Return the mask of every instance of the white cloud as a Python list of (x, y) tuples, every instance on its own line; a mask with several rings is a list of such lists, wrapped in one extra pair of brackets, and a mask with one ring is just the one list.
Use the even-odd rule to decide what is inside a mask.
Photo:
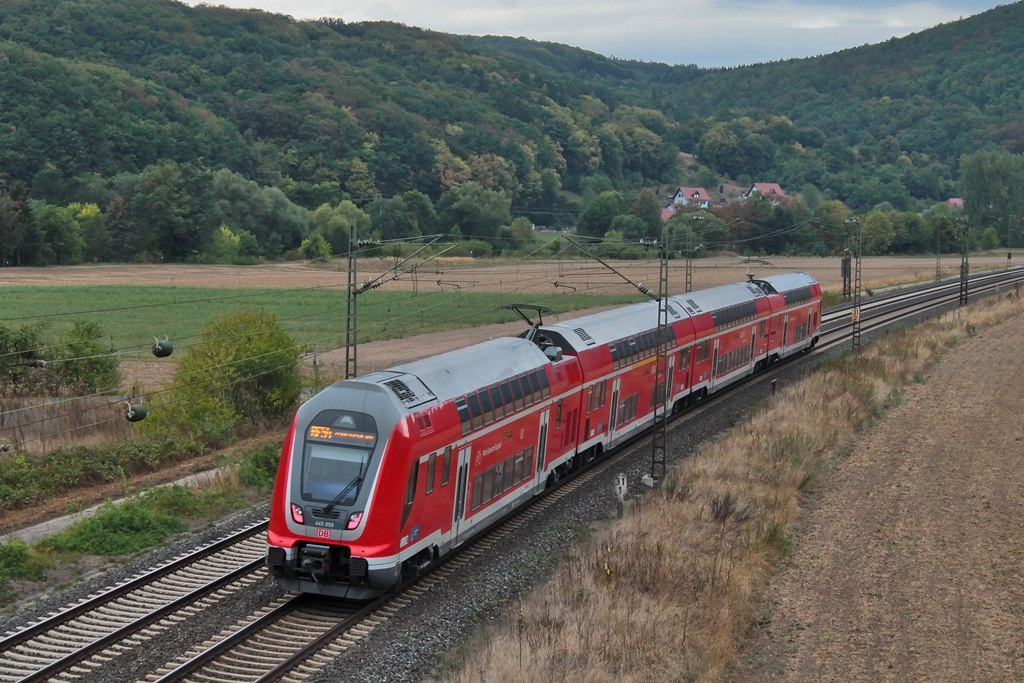
[(908, 34), (981, 11), (984, 7), (953, 7), (930, 2), (886, 5), (879, 0), (863, 2), (837, 0), (831, 4), (804, 5), (794, 0), (777, 0), (765, 3), (701, 0), (598, 0), (553, 2), (546, 0), (378, 0), (293, 2), (278, 0), (213, 0), (212, 4), (260, 8), (301, 18), (339, 17), (348, 22), (387, 20), (453, 34), (521, 36), (576, 46), (614, 57), (679, 64), (695, 63), (702, 66), (729, 66), (824, 54)]

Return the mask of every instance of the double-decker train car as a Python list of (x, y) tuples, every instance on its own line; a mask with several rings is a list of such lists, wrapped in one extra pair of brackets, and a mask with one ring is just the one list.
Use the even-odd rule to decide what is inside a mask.
[(359, 599), (372, 598), (422, 569), (558, 479), (651, 424), (668, 386), (668, 405), (675, 411), (777, 360), (812, 347), (819, 334), (821, 289), (810, 275), (791, 273), (669, 297), (667, 301), (667, 368), (657, 369), (659, 303), (644, 302), (549, 325), (536, 324), (518, 338), (500, 338), (332, 385), (300, 407), (283, 447), (269, 516), (267, 566), (284, 589)]

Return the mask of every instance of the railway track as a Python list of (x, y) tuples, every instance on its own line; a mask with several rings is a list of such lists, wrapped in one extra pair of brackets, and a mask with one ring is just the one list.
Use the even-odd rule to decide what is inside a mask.
[[(528, 506), (498, 524), (425, 575), (394, 592), (364, 606), (289, 593), (239, 622), (213, 639), (172, 660), (144, 679), (152, 683), (176, 681), (302, 681), (435, 586), (474, 562), (497, 543), (594, 478), (641, 450), (648, 434), (642, 434), (578, 472)], [(104, 662), (131, 649), (160, 630), (196, 614), (265, 577), (263, 522), (64, 610), (0, 640), (0, 682), (68, 680), (98, 669)], [(861, 303), (861, 325), (865, 332), (898, 323), (937, 308), (948, 307), (960, 300), (959, 279), (869, 297)], [(845, 342), (850, 336), (852, 304), (844, 304), (822, 314), (822, 339), (816, 353)], [(974, 275), (969, 282), (972, 297), (1024, 283), (1024, 268)], [(712, 405), (717, 394), (675, 419), (669, 429), (676, 429)], [(754, 376), (755, 382), (771, 379), (771, 371)]]
[(263, 564), (266, 522), (261, 522), (193, 551), (149, 572), (131, 579), (27, 626), (0, 639), (0, 681), (7, 683), (71, 679), (94, 670), (112, 658), (129, 651), (147, 639), (176, 622), (194, 615), (250, 585), (266, 573)]

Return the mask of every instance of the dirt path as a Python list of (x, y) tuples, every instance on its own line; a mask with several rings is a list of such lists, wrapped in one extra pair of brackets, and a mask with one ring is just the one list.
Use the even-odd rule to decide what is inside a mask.
[(1024, 315), (960, 342), (920, 383), (907, 388), (901, 404), (863, 438), (819, 492), (803, 520), (791, 554), (771, 584), (763, 614), (768, 622), (748, 647), (737, 681), (1024, 681), (1024, 439), (1024, 354), (1020, 353)]

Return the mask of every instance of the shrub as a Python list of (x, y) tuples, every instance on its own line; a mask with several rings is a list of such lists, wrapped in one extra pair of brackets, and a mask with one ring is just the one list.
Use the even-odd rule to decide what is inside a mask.
[(133, 553), (160, 543), (170, 534), (184, 531), (188, 528), (182, 521), (168, 514), (150, 509), (137, 498), (116, 506), (108, 501), (94, 517), (80, 520), (61, 532), (38, 543), (39, 547), (57, 552), (79, 552), (107, 556)]
[(213, 319), (204, 329), (200, 342), (189, 349), (178, 366), (170, 388), (151, 408), (150, 417), (143, 425), (143, 429), (165, 434), (182, 434), (213, 446), (224, 446), (235, 438), (239, 431), (251, 431), (278, 424), (292, 413), (300, 397), (301, 381), (298, 364), (299, 349), (271, 313), (245, 309)]
[(240, 483), (250, 488), (257, 490), (268, 489), (273, 486), (280, 457), (281, 445), (273, 442), (267, 442), (259, 445), (245, 455), (239, 465), (238, 478)]
[(44, 394), (49, 395), (92, 394), (116, 389), (121, 383), (118, 359), (100, 341), (106, 337), (98, 323), (86, 321), (75, 321), (69, 331), (55, 339), (48, 323), (38, 322), (14, 328), (0, 324), (0, 357), (8, 359), (0, 370), (0, 382), (6, 395)]
[(57, 448), (38, 458), (22, 452), (6, 454), (0, 459), (0, 511), (24, 508), (49, 496), (79, 487), (120, 480), (127, 475), (151, 471), (165, 464), (191, 458), (202, 454), (204, 447), (197, 441), (174, 437), (150, 441), (123, 441), (94, 446), (78, 446)]

